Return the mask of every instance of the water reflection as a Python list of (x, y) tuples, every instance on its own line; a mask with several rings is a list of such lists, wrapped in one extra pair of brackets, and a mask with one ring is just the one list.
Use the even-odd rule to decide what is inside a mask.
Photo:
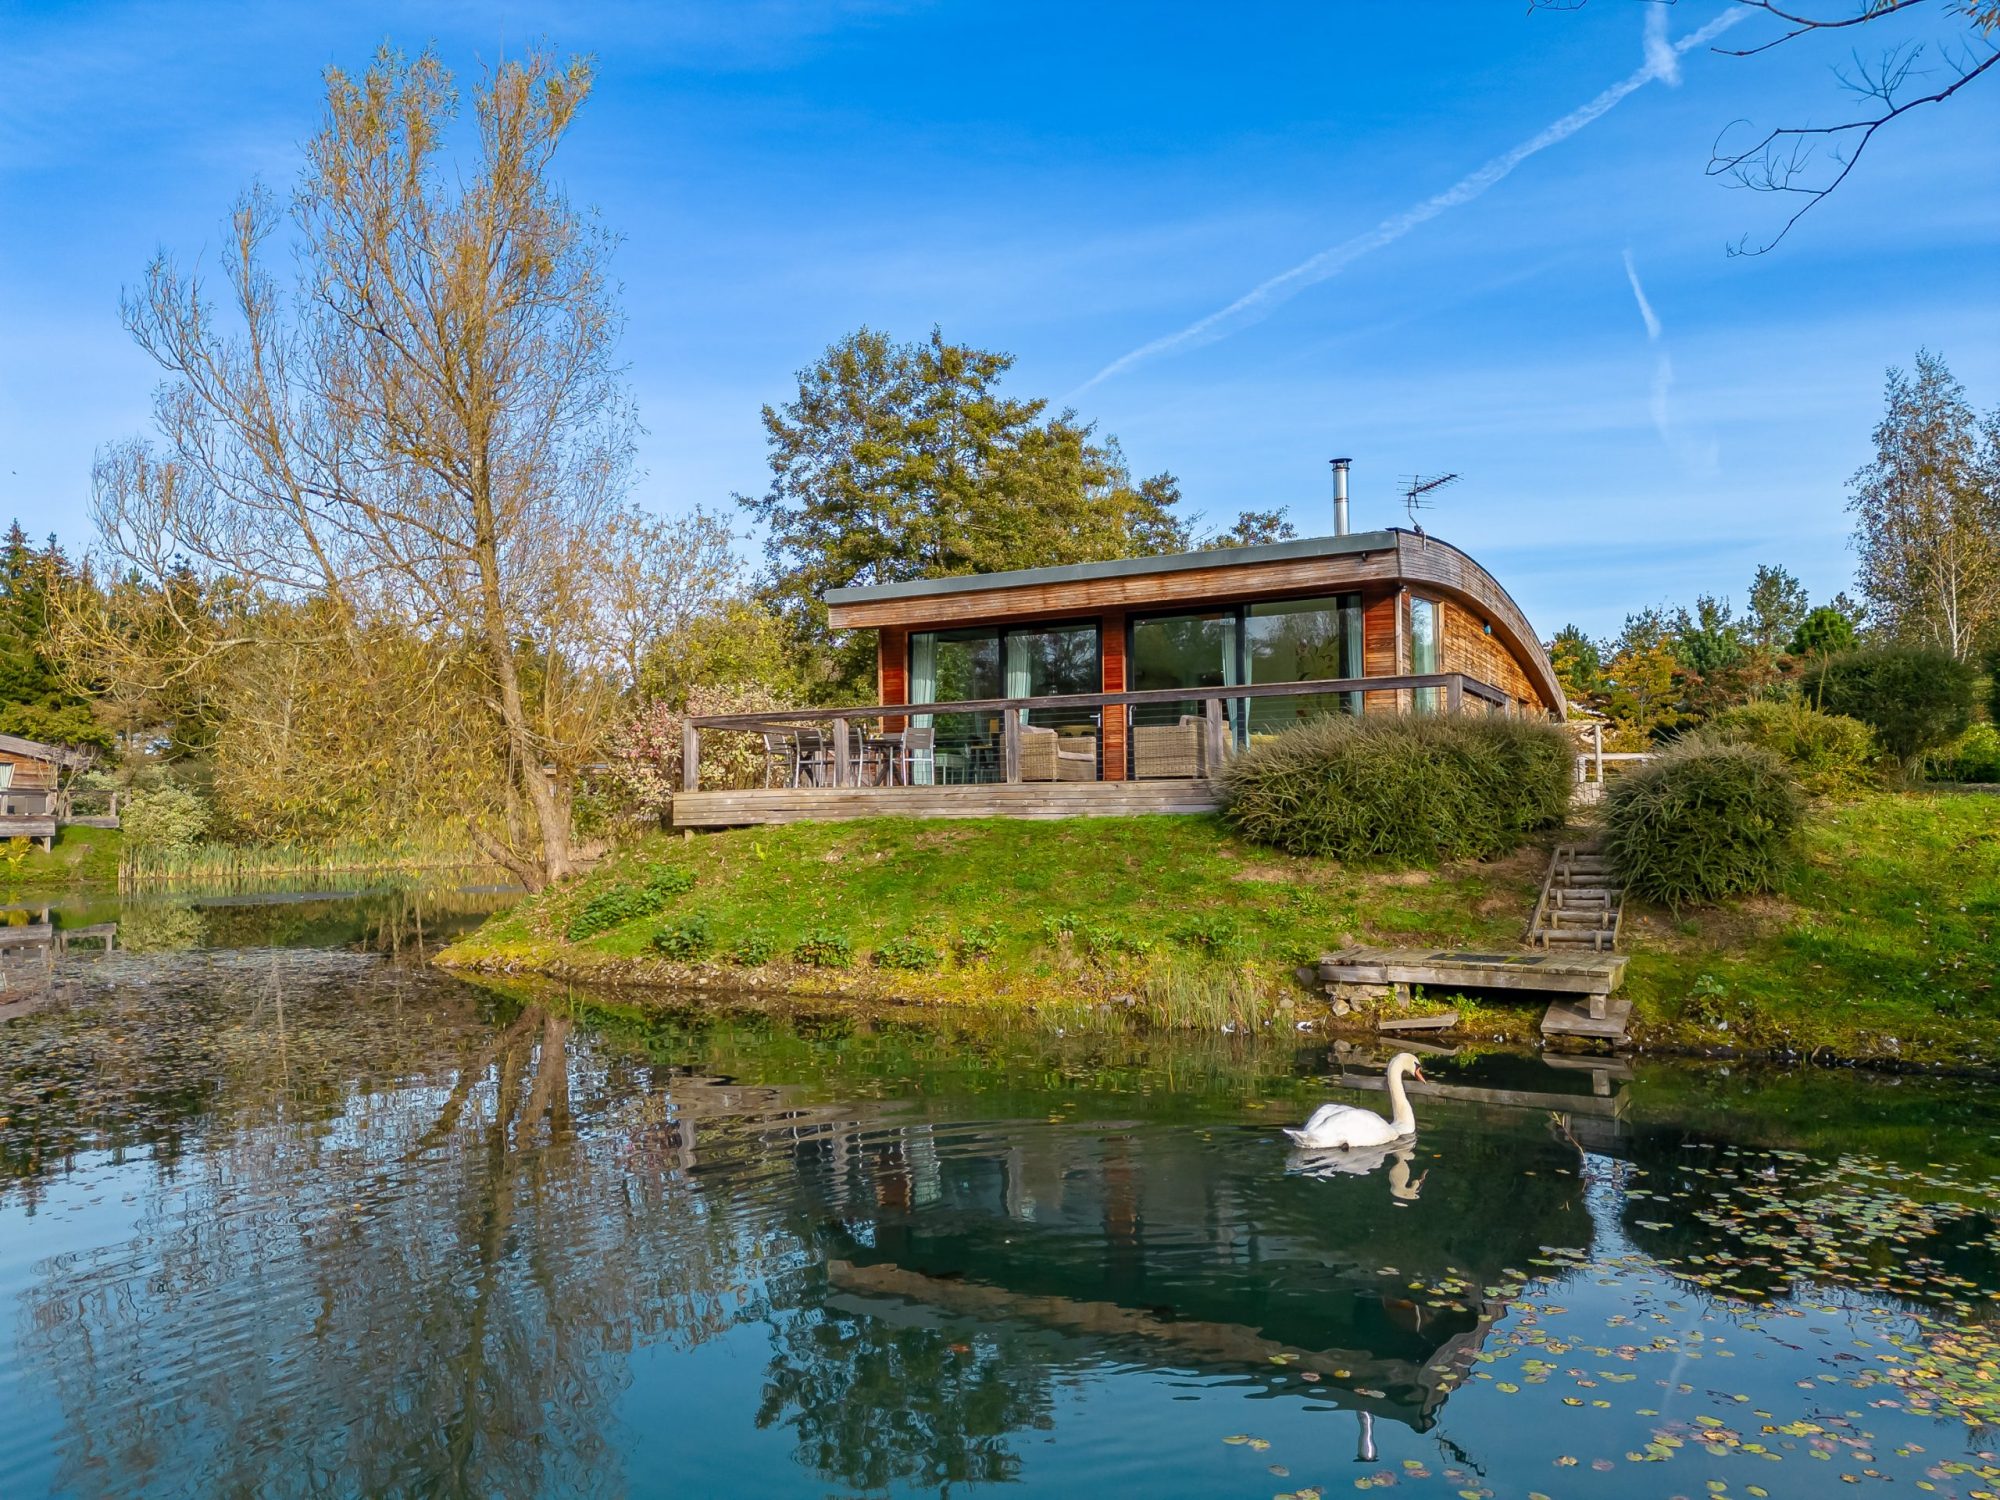
[[(529, 994), (493, 995), (360, 952), (100, 956), (84, 989), (0, 1033), (0, 1287), (18, 1311), (0, 1346), (0, 1492), (107, 1494), (520, 1494), (937, 1492), (1001, 1480), (1062, 1494), (1122, 1483), (1162, 1494), (1271, 1493), (1272, 1465), (1348, 1488), (1350, 1453), (1401, 1482), (1524, 1495), (1566, 1457), (1585, 1477), (1665, 1450), (1681, 1468), (1647, 1493), (1703, 1489), (1703, 1467), (1793, 1442), (1784, 1425), (1845, 1400), (1911, 1450), (1946, 1447), (1927, 1413), (1951, 1403), (1853, 1350), (1850, 1323), (1812, 1310), (1837, 1293), (1870, 1329), (1903, 1327), (1934, 1361), (1976, 1365), (2000, 1270), (1985, 1177), (1966, 1167), (1885, 1167), (1635, 1120), (1631, 1099), (1527, 1060), (1463, 1068), (1432, 1089), (1419, 1138), (1376, 1153), (1287, 1153), (1273, 1123), (1327, 1090), (1324, 1055), (1278, 1049), (1180, 1052), (1154, 1041), (969, 1038), (843, 1019), (631, 1018)], [(1688, 1359), (1729, 1353), (1712, 1317), (1753, 1357), (1698, 1388)], [(1780, 1496), (1817, 1477), (1766, 1463), (1754, 1482)]]

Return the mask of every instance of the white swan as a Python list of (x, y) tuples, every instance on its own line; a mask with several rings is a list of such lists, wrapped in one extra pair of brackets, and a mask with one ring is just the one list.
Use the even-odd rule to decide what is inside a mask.
[(1415, 1055), (1404, 1051), (1392, 1058), (1387, 1070), (1387, 1083), (1392, 1109), (1387, 1119), (1371, 1110), (1331, 1102), (1316, 1109), (1301, 1129), (1285, 1128), (1285, 1133), (1299, 1145), (1314, 1148), (1350, 1149), (1386, 1145), (1415, 1135), (1415, 1115), (1403, 1087), (1403, 1077), (1412, 1074), (1422, 1081), (1424, 1076)]

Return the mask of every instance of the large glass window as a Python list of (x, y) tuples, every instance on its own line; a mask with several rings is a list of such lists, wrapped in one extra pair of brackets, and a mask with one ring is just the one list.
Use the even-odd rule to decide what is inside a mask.
[[(1004, 630), (993, 628), (913, 633), (910, 639), (909, 701), (912, 705), (981, 699), (1043, 697), (1097, 693), (1101, 688), (1098, 628), (1093, 624), (1024, 627)], [(942, 782), (992, 782), (1002, 777), (1002, 715), (997, 711), (912, 716), (912, 727), (935, 729), (935, 777)], [(1092, 709), (1030, 711), (1024, 717), (1068, 737), (1097, 737), (1100, 714)]]
[[(1441, 671), (1440, 626), (1440, 610), (1437, 601), (1414, 597), (1410, 601), (1410, 670), (1413, 675), (1433, 674)], [(1430, 713), (1438, 710), (1439, 688), (1426, 688), (1413, 691), (1413, 707), (1416, 712)]]
[[(1133, 624), (1129, 687), (1135, 691), (1232, 686), (1241, 682), (1238, 611), (1233, 609), (1196, 614), (1140, 619)], [(1176, 724), (1182, 715), (1199, 715), (1203, 709), (1197, 699), (1169, 703), (1136, 705), (1133, 709), (1134, 725)]]
[[(1278, 601), (1249, 605), (1244, 622), (1246, 682), (1257, 684), (1360, 677), (1362, 673), (1362, 620), (1359, 594), (1331, 598)], [(1250, 735), (1277, 733), (1306, 719), (1335, 712), (1360, 713), (1359, 693), (1248, 699), (1247, 728)]]

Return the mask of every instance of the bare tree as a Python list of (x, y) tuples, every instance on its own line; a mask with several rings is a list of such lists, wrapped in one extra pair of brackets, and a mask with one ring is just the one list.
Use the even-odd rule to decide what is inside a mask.
[[(1747, 233), (1729, 248), (1732, 255), (1762, 255), (1777, 246), (1804, 215), (1845, 183), (1878, 133), (1915, 110), (1946, 101), (2000, 65), (2000, 0), (1735, 0), (1736, 4), (1757, 12), (1774, 26), (1776, 33), (1744, 46), (1715, 46), (1716, 53), (1745, 60), (1791, 46), (1832, 37), (1853, 42), (1889, 30), (1896, 20), (1914, 12), (1953, 17), (1955, 34), (1931, 49), (1923, 42), (1904, 39), (1884, 45), (1870, 60), (1854, 49), (1846, 66), (1833, 69), (1838, 82), (1860, 102), (1852, 117), (1830, 124), (1757, 128), (1745, 119), (1731, 123), (1717, 138), (1706, 173), (1743, 187), (1799, 200), (1774, 235), (1755, 244)], [(1588, 0), (1532, 0), (1531, 9), (1575, 10)]]
[[(155, 399), (163, 456), (127, 444), (100, 461), (95, 492), (99, 524), (114, 558), (146, 571), (191, 563), (280, 596), (316, 594), (332, 602), (335, 631), (350, 638), (378, 615), (476, 644), (497, 755), (525, 817), (520, 839), (490, 840), (492, 852), (533, 886), (571, 871), (567, 774), (589, 756), (610, 689), (590, 638), (602, 551), (628, 477), (634, 420), (613, 351), (619, 323), (604, 270), (611, 237), (567, 203), (549, 176), (554, 154), (592, 86), (587, 62), (558, 66), (544, 53), (491, 70), (473, 96), (477, 148), (469, 161), (448, 161), (445, 144), (459, 107), (452, 78), (432, 51), (409, 60), (385, 48), (362, 79), (328, 70), (326, 114), (287, 214), (260, 188), (238, 201), (224, 263), (228, 299), (219, 307), (199, 279), (162, 254), (124, 308), (127, 326), (170, 375)], [(267, 267), (271, 255), (289, 251), (299, 270), (288, 295)]]

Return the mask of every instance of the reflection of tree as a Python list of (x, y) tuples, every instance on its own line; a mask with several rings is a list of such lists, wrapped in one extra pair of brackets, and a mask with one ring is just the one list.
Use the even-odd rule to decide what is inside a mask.
[[(60, 1483), (69, 1490), (260, 1494), (600, 1494), (626, 1489), (606, 1427), (634, 1344), (695, 1345), (731, 1323), (739, 1290), (764, 1258), (792, 1248), (773, 1227), (710, 1202), (679, 1159), (648, 1144), (676, 1133), (674, 1092), (643, 1067), (573, 1050), (568, 1018), (529, 1007), (495, 1029), (442, 1025), (350, 984), (347, 1005), (392, 1012), (405, 1054), (371, 1053), (371, 1027), (356, 1026), (344, 1051), (323, 1048), (326, 996), (282, 991), (257, 1012), (263, 1047), (229, 1049), (216, 1107), (244, 1118), (182, 1164), (176, 1191), (153, 1196), (130, 1241), (58, 1267), (32, 1293), (23, 1357), (41, 1371), (66, 1413)], [(314, 1100), (335, 1079), (336, 1100)]]
[(998, 1329), (964, 1336), (942, 1327), (902, 1326), (826, 1307), (779, 1314), (772, 1322), (774, 1351), (757, 1420), (759, 1427), (787, 1425), (796, 1433), (799, 1459), (829, 1480), (857, 1489), (881, 1489), (898, 1482), (933, 1488), (955, 1483), (996, 1482), (1018, 1477), (1022, 1460), (1006, 1440), (1015, 1432), (1053, 1425), (1047, 1351), (1018, 1330)]
[(206, 924), (203, 913), (189, 902), (164, 899), (157, 899), (135, 903), (121, 910), (119, 935), (122, 945), (128, 953), (184, 951), (202, 946), (206, 938)]

